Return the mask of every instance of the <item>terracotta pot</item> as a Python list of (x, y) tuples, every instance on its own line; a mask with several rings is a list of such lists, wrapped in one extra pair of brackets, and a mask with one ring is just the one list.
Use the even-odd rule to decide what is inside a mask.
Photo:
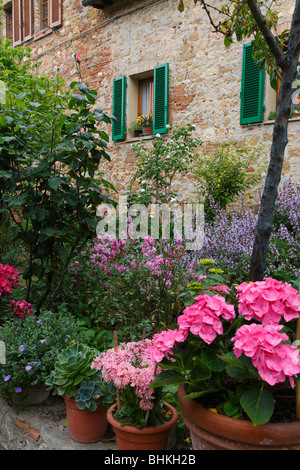
[(15, 399), (14, 404), (20, 404), (24, 406), (34, 406), (39, 405), (45, 402), (49, 398), (50, 394), (50, 390), (47, 390), (44, 386), (40, 385), (30, 385), (26, 391), (30, 397), (26, 400), (24, 401), (20, 400), (16, 400)]
[(83, 443), (89, 443), (96, 442), (102, 439), (106, 432), (108, 424), (107, 417), (106, 418), (107, 409), (99, 404), (98, 408), (94, 411), (87, 411), (79, 409), (76, 404), (75, 398), (71, 398), (63, 396), (66, 406), (66, 413), (68, 428), (71, 438), (75, 441)]
[(267, 423), (263, 425), (254, 426), (250, 421), (230, 418), (210, 411), (206, 409), (192, 400), (184, 401), (185, 391), (184, 384), (180, 384), (178, 392), (178, 397), (183, 419), (191, 433), (191, 437), (194, 450), (300, 450), (300, 421), (289, 423)]
[(151, 126), (147, 126), (149, 127), (145, 127), (143, 130), (143, 134), (144, 136), (147, 135), (152, 135), (153, 133), (153, 127)]
[(172, 418), (168, 422), (156, 427), (148, 427), (140, 429), (133, 426), (126, 425), (122, 425), (114, 418), (113, 413), (117, 406), (115, 403), (107, 412), (107, 419), (112, 426), (116, 436), (116, 441), (118, 450), (166, 450), (169, 436), (172, 429), (177, 423), (178, 415), (177, 411), (170, 404), (164, 403), (165, 409), (172, 412)]

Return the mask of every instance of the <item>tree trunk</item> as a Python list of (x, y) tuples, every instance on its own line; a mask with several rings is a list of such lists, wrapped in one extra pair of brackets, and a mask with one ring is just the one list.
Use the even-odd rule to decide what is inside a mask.
[(290, 112), (292, 96), (292, 84), (296, 78), (298, 61), (300, 29), (300, 18), (298, 18), (297, 26), (298, 30), (294, 37), (294, 45), (291, 41), (290, 48), (290, 53), (287, 53), (288, 62), (288, 66), (282, 69), (282, 77), (279, 96), (276, 116), (273, 133), (270, 161), (265, 182), (260, 208), (256, 230), (252, 254), (249, 276), (250, 281), (263, 280), (266, 264), (266, 259), (269, 240), (271, 235), (274, 209), (280, 181), (284, 158), (285, 149), (288, 142), (288, 123)]

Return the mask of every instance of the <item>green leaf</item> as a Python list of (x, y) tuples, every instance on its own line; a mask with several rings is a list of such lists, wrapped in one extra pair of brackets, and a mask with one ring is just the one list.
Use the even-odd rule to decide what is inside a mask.
[(72, 98), (76, 100), (81, 102), (85, 102), (87, 101), (85, 96), (84, 95), (76, 94), (72, 94)]
[(232, 39), (227, 36), (225, 36), (224, 40), (224, 44), (226, 48), (229, 48), (231, 45), (233, 41), (232, 40)]
[(62, 178), (57, 176), (58, 177), (53, 177), (48, 180), (48, 186), (53, 189), (56, 190), (63, 180)]
[(273, 414), (274, 408), (274, 400), (272, 395), (269, 391), (256, 388), (245, 391), (241, 398), (240, 402), (243, 409), (246, 413), (253, 423), (255, 425), (263, 424), (268, 422)]
[(224, 370), (226, 366), (226, 364), (218, 357), (217, 357), (215, 352), (211, 351), (202, 350), (201, 355), (201, 359), (204, 364), (212, 371), (216, 372), (220, 372)]
[(177, 372), (172, 370), (167, 370), (169, 371), (162, 371), (149, 386), (150, 388), (154, 388), (161, 387), (165, 385), (176, 384), (184, 383), (186, 381), (184, 377)]
[(236, 416), (239, 412), (240, 408), (238, 405), (231, 402), (226, 402), (224, 405), (224, 412), (226, 415), (227, 416), (231, 417)]

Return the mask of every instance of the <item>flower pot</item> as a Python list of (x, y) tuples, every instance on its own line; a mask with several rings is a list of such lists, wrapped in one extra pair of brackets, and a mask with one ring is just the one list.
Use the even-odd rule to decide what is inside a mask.
[(68, 428), (71, 438), (75, 441), (83, 443), (89, 443), (96, 442), (102, 439), (106, 432), (108, 424), (106, 416), (107, 409), (99, 404), (98, 408), (94, 411), (87, 411), (79, 409), (76, 404), (75, 398), (71, 398), (63, 396), (66, 406), (66, 413)]
[(147, 126), (149, 127), (145, 127), (143, 130), (143, 134), (144, 136), (148, 135), (152, 135), (153, 133), (153, 127), (151, 126)]
[(133, 426), (126, 425), (122, 425), (114, 418), (113, 413), (117, 405), (113, 405), (107, 412), (107, 419), (112, 426), (116, 436), (116, 441), (118, 450), (166, 450), (169, 435), (173, 427), (177, 424), (178, 415), (177, 411), (170, 404), (164, 403), (165, 409), (172, 412), (172, 418), (167, 422), (161, 425), (154, 427), (148, 427), (140, 429)]
[(192, 400), (184, 401), (185, 392), (184, 385), (180, 384), (178, 392), (178, 397), (183, 419), (190, 431), (194, 450), (300, 450), (300, 421), (289, 423), (268, 423), (261, 425), (254, 426), (250, 421), (235, 419), (215, 413), (206, 409)]
[(13, 404), (27, 406), (32, 406), (39, 405), (45, 402), (49, 398), (50, 394), (50, 390), (48, 390), (42, 385), (30, 385), (26, 391), (26, 392), (31, 397), (24, 401), (20, 400), (14, 400)]

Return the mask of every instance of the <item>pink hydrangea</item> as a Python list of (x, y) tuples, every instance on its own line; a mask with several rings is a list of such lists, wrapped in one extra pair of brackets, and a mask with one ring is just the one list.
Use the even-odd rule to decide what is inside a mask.
[(31, 308), (33, 306), (30, 304), (23, 299), (22, 300), (15, 302), (17, 301), (13, 300), (12, 299), (11, 306), (13, 314), (20, 318), (24, 319), (26, 315), (27, 316), (32, 316), (33, 314), (33, 312)]
[(153, 390), (149, 386), (154, 380), (156, 373), (159, 373), (160, 369), (157, 370), (156, 364), (151, 358), (149, 352), (150, 340), (146, 340), (137, 342), (121, 343), (116, 350), (113, 348), (104, 352), (93, 360), (92, 369), (101, 370), (103, 379), (108, 382), (113, 381), (115, 387), (122, 390), (128, 387), (133, 388), (136, 394), (140, 399), (140, 406), (143, 410), (152, 409), (154, 405), (153, 401), (154, 397)]
[(255, 319), (259, 321), (264, 325), (271, 324), (278, 324), (283, 317), (286, 322), (299, 317), (300, 305), (300, 298), (297, 291), (290, 284), (281, 282), (271, 278), (267, 278), (266, 280), (249, 283), (244, 282), (236, 288), (239, 292), (236, 297), (239, 301), (239, 313), (244, 316), (246, 320), (250, 320)]
[(155, 362), (159, 362), (166, 356), (172, 355), (172, 349), (175, 343), (179, 343), (185, 341), (188, 334), (188, 330), (179, 329), (173, 330), (169, 329), (158, 333), (153, 336), (153, 343), (149, 347), (149, 352), (151, 359)]
[(179, 316), (177, 321), (179, 326), (182, 330), (189, 330), (192, 334), (200, 336), (207, 344), (211, 344), (218, 334), (223, 334), (223, 327), (221, 319), (232, 321), (235, 317), (234, 305), (228, 305), (223, 297), (219, 295), (212, 296), (205, 294), (195, 297), (196, 302), (184, 310), (183, 315)]
[(250, 357), (255, 368), (257, 368), (259, 374), (262, 379), (272, 386), (277, 383), (284, 382), (288, 376), (292, 386), (294, 386), (294, 381), (293, 377), (300, 373), (300, 367), (299, 356), (297, 348), (288, 344), (281, 344), (289, 339), (285, 333), (281, 333), (282, 325), (262, 325), (253, 323), (249, 325), (243, 325), (236, 333), (232, 340), (234, 343), (234, 352), (237, 358), (243, 353), (248, 357)]

